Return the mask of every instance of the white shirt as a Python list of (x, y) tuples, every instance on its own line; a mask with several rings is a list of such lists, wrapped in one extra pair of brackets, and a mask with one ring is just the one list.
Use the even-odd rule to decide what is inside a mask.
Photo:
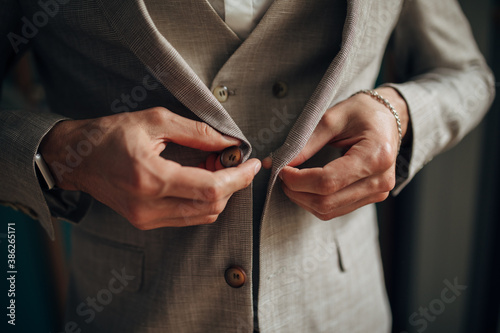
[(208, 0), (214, 9), (230, 28), (242, 39), (246, 39), (257, 25), (264, 15), (274, 0)]

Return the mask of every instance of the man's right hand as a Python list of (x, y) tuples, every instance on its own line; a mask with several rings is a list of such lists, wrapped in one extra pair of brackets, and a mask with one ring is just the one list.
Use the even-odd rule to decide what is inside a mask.
[(39, 150), (52, 171), (58, 187), (67, 190), (78, 190), (88, 193), (126, 218), (138, 229), (146, 230), (169, 226), (183, 226), (205, 224), (214, 222), (225, 207), (232, 194), (248, 186), (262, 165), (258, 159), (251, 159), (236, 167), (219, 170), (214, 172), (194, 167), (186, 167), (159, 156), (169, 142), (206, 151), (219, 151), (231, 146), (240, 145), (240, 140), (223, 135), (204, 123), (184, 118), (171, 112), (164, 108), (158, 107), (137, 112), (120, 114), (87, 120), (69, 120), (60, 122), (44, 137)]

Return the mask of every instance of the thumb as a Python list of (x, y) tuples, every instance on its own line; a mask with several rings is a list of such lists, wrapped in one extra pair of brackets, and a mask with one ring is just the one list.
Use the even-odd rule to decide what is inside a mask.
[(168, 142), (173, 142), (185, 146), (206, 151), (216, 151), (221, 150), (230, 146), (237, 146), (241, 144), (240, 140), (222, 134), (211, 127), (206, 123), (185, 118), (169, 111), (169, 115), (166, 117), (165, 124), (161, 125), (164, 129), (162, 132), (162, 138)]

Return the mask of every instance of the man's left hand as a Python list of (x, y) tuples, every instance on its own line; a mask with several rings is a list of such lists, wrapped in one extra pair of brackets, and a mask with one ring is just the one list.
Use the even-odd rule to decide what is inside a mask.
[[(364, 94), (357, 94), (327, 110), (303, 150), (279, 174), (285, 194), (294, 202), (324, 221), (347, 214), (365, 205), (385, 200), (395, 185), (395, 167), (398, 150), (399, 136), (395, 118), (389, 109), (371, 96)], [(301, 169), (295, 168), (313, 156), (327, 144), (343, 149), (345, 154), (322, 167)], [(377, 92), (391, 103), (400, 115), (403, 137), (407, 132), (409, 117), (406, 103), (396, 90), (389, 87), (377, 88)], [(269, 168), (270, 160), (264, 159), (263, 164)]]

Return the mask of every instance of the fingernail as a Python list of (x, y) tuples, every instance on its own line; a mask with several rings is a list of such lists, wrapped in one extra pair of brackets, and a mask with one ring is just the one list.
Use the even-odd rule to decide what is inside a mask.
[(259, 162), (255, 165), (254, 174), (255, 175), (260, 171), (261, 167), (261, 163)]

